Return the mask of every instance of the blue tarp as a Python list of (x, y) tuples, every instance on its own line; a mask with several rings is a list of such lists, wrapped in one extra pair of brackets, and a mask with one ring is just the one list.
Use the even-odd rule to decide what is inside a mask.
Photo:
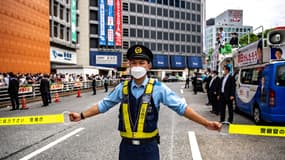
[(187, 58), (188, 62), (187, 60), (188, 66), (188, 68), (191, 68), (189, 69), (194, 68), (202, 68), (202, 57), (198, 56), (188, 56)]
[(164, 69), (169, 68), (169, 64), (168, 55), (157, 55), (155, 54), (153, 59), (152, 68), (157, 69)]
[(96, 66), (109, 67), (116, 68), (121, 67), (121, 61), (122, 57), (120, 52), (97, 52), (91, 51), (90, 54), (90, 65), (92, 66)]
[(171, 60), (171, 68), (174, 69), (184, 69), (186, 68), (185, 57), (186, 56), (172, 55), (170, 56)]

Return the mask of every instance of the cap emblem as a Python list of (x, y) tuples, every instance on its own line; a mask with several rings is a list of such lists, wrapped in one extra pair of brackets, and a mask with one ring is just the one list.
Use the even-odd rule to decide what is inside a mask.
[(136, 47), (135, 50), (136, 55), (137, 54), (141, 54), (142, 52), (142, 48), (140, 47)]

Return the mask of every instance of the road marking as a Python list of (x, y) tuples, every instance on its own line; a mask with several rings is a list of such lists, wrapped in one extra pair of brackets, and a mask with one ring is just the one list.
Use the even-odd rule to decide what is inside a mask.
[(185, 93), (184, 92), (182, 88), (180, 91), (181, 91), (181, 94)]
[(170, 146), (171, 144), (170, 151), (170, 160), (173, 160), (173, 156), (174, 142), (174, 122), (175, 118), (174, 117), (174, 113), (172, 113), (171, 122), (172, 123), (171, 126), (171, 141)]
[(199, 149), (195, 134), (195, 132), (191, 131), (188, 132), (188, 133), (190, 145), (191, 149), (192, 155), (193, 160), (202, 160), (202, 159)]
[(60, 138), (53, 142), (52, 142), (45, 146), (31, 153), (20, 159), (21, 160), (28, 160), (44, 151), (50, 148), (63, 141), (79, 132), (83, 130), (85, 128), (79, 128), (66, 135)]

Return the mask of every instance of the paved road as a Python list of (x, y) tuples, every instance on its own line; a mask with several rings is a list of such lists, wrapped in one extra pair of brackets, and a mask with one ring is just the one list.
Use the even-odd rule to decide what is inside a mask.
[[(118, 148), (120, 141), (119, 132), (116, 130), (118, 122), (118, 106), (116, 106), (108, 112), (85, 120), (77, 123), (42, 125), (10, 126), (0, 127), (0, 160), (5, 159), (13, 160), (16, 159), (50, 159), (59, 160), (64, 159), (73, 160), (78, 159), (87, 160), (91, 159), (102, 160), (111, 160), (118, 159)], [(218, 132), (210, 131), (201, 126), (178, 115), (165, 106), (161, 105), (159, 121), (160, 135), (161, 135), (160, 156), (162, 160), (196, 160), (200, 155), (203, 160), (219, 160), (223, 159), (232, 160), (246, 160), (250, 159), (263, 160), (283, 160), (285, 156), (285, 138), (238, 135), (222, 135)], [(14, 111), (10, 111), (6, 108), (0, 109), (0, 117), (8, 117), (30, 115), (37, 115), (61, 113), (64, 111), (81, 111), (86, 109), (97, 101), (101, 99), (107, 94), (101, 89), (95, 97), (91, 93), (84, 93), (80, 99), (73, 96), (60, 98), (61, 102), (57, 103), (53, 103), (48, 107), (41, 107), (41, 102), (36, 102), (28, 104), (30, 110)], [(190, 89), (182, 89), (183, 83), (168, 83), (167, 85), (180, 95), (185, 98), (187, 102), (197, 112), (211, 120), (219, 120), (219, 117), (210, 113), (210, 107), (205, 105), (206, 101), (206, 93), (199, 93), (195, 96)], [(244, 115), (235, 114), (235, 123), (250, 124), (254, 123)], [(194, 132), (196, 138), (197, 146), (190, 146), (190, 142), (196, 142), (191, 138), (189, 138), (189, 131)]]

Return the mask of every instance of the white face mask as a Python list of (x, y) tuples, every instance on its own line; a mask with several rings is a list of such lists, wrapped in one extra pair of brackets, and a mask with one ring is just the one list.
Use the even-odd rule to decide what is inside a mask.
[(139, 67), (132, 67), (131, 70), (131, 75), (136, 79), (140, 79), (141, 78), (146, 74), (147, 70), (143, 67), (137, 66)]

